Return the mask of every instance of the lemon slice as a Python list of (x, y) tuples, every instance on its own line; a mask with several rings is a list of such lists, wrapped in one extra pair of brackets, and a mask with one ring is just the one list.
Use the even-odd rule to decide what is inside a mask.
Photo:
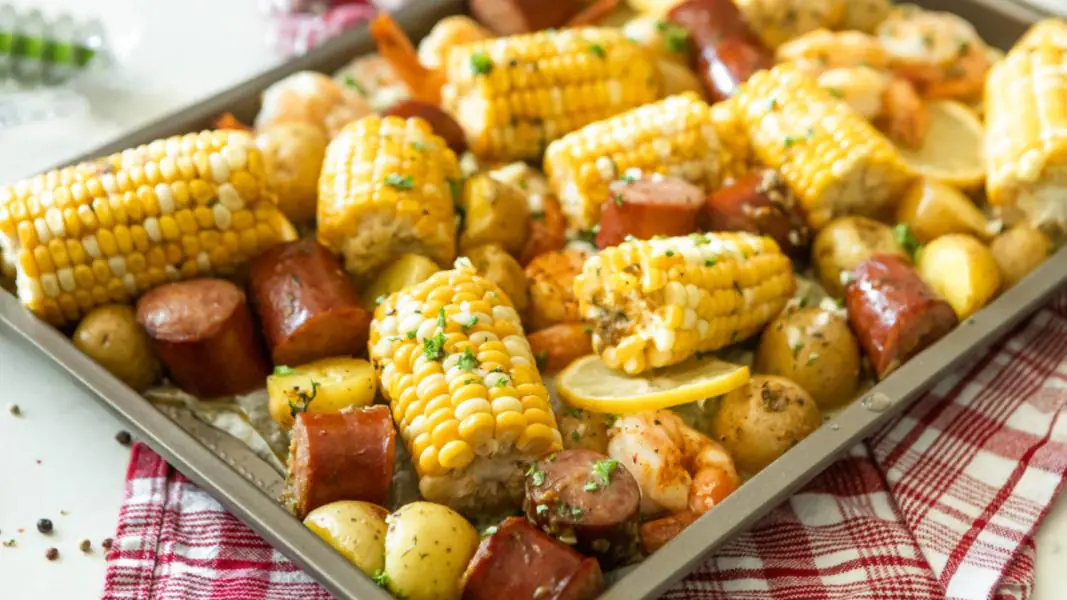
[(573, 362), (555, 377), (555, 385), (561, 396), (572, 406), (598, 412), (627, 413), (665, 408), (698, 401), (725, 394), (746, 384), (751, 376), (747, 367), (710, 358), (689, 360), (681, 364), (659, 369), (637, 376), (629, 375), (609, 368), (595, 355), (589, 355)]
[(929, 127), (920, 147), (915, 149), (898, 146), (909, 168), (916, 174), (962, 189), (976, 188), (983, 183), (985, 176), (985, 166), (983, 148), (983, 126), (977, 115), (965, 105), (952, 101), (933, 101), (926, 104), (930, 117)]

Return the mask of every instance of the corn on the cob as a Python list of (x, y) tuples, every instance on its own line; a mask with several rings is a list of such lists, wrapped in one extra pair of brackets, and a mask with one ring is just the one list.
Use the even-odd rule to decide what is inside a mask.
[(720, 146), (721, 182), (723, 186), (728, 185), (751, 170), (753, 162), (746, 129), (740, 117), (740, 110), (736, 101), (732, 97), (726, 100), (715, 103), (711, 108), (711, 115), (712, 123), (716, 130)]
[(1013, 51), (1038, 48), (1046, 46), (1054, 46), (1067, 51), (1067, 20), (1051, 17), (1040, 21), (1031, 26), (1012, 48)]
[(466, 131), (470, 148), (479, 158), (498, 161), (537, 159), (549, 142), (583, 126), (655, 100), (661, 91), (655, 64), (646, 51), (624, 37), (620, 30), (603, 28), (570, 28), (558, 31), (543, 31), (488, 40), (455, 47), (448, 55), (446, 70), (447, 82), (442, 92), (443, 104), (457, 119)]
[(607, 366), (633, 374), (681, 362), (697, 353), (716, 350), (758, 333), (783, 308), (797, 286), (790, 262), (772, 239), (745, 233), (710, 233), (642, 241), (627, 241), (587, 260), (574, 285), (583, 317), (594, 323), (593, 347)]
[(832, 29), (841, 21), (845, 13), (846, 0), (734, 0), (748, 22), (767, 46), (773, 49), (785, 42), (808, 32), (821, 28)]
[(294, 229), (277, 208), (267, 185), (262, 158), (248, 133), (233, 131), (207, 131), (160, 140), (101, 159), (57, 170), (0, 189), (0, 245), (6, 265), (17, 269), (16, 283), (20, 299), (33, 313), (57, 325), (77, 320), (91, 308), (109, 302), (129, 302), (152, 287), (181, 278), (230, 273), (239, 265), (273, 244), (297, 237)]
[(986, 192), (991, 204), (1001, 209), (1010, 221), (1025, 216), (1033, 226), (1067, 227), (1067, 49), (1046, 44), (1038, 47), (1013, 49), (1004, 60), (994, 66), (986, 83), (985, 95), (986, 125), (984, 145), (987, 169)]
[(524, 465), (546, 453), (562, 449), (562, 441), (550, 403), (516, 311), (499, 287), (476, 274), (469, 262), (461, 259), (453, 270), (439, 272), (420, 284), (389, 296), (377, 309), (371, 326), (370, 355), (380, 375), (383, 390), (418, 473), (420, 491), (425, 498), (470, 513), (485, 509), (517, 506), (522, 498)]
[(361, 277), (407, 252), (421, 253), (444, 267), (455, 258), (456, 244), (453, 187), (458, 191), (459, 168), (456, 157), (441, 138), (433, 134), (430, 125), (420, 118), (410, 118), (369, 116), (347, 125), (328, 147), (319, 183), (318, 240), (344, 256), (346, 270)]
[(755, 157), (768, 166), (778, 169), (801, 202), (810, 226), (817, 230), (836, 216), (852, 214), (877, 215), (889, 210), (913, 178), (899, 152), (886, 138), (845, 104), (820, 88), (814, 79), (788, 65), (780, 65), (770, 70), (757, 72), (735, 94)]
[(717, 188), (721, 175), (721, 149), (710, 107), (695, 94), (687, 93), (668, 98), (586, 126), (550, 144), (545, 154), (544, 167), (559, 198), (571, 230), (589, 229), (598, 223), (602, 204), (609, 199), (609, 184), (623, 176), (631, 168), (647, 173), (659, 173), (685, 179), (707, 189)]

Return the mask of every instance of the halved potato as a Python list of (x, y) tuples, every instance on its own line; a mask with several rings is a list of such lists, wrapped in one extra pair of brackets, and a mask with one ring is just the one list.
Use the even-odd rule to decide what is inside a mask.
[(992, 252), (975, 237), (964, 234), (950, 234), (939, 237), (927, 245), (920, 253), (917, 266), (920, 277), (950, 304), (960, 320), (966, 319), (984, 306), (996, 296), (1001, 284), (999, 268)]
[(897, 208), (897, 222), (907, 224), (914, 236), (922, 243), (927, 243), (943, 235), (954, 233), (964, 233), (973, 235), (984, 241), (990, 239), (995, 233), (986, 217), (963, 192), (946, 184), (927, 179), (919, 179), (907, 192)]
[(287, 430), (291, 428), (298, 412), (321, 413), (336, 412), (351, 406), (360, 407), (373, 403), (377, 389), (376, 378), (372, 365), (366, 360), (348, 357), (338, 357), (320, 360), (297, 367), (280, 366), (267, 378), (268, 406), (272, 419)]

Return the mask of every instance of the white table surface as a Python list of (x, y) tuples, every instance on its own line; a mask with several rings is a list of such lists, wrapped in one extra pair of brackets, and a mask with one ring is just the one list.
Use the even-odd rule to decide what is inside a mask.
[[(8, 600), (97, 599), (101, 594), (105, 566), (99, 542), (115, 533), (129, 451), (113, 439), (124, 426), (66, 376), (24, 344), (0, 330), (0, 404), (19, 403), (23, 416), (0, 415), (0, 539), (15, 538), (16, 547), (0, 547), (0, 596)], [(278, 61), (264, 43), (268, 23), (254, 11), (255, 0), (96, 0), (89, 4), (74, 0), (22, 0), (23, 4), (103, 16), (108, 27), (118, 33), (119, 44), (137, 46), (124, 58), (122, 79), (111, 90), (97, 90), (92, 96), (94, 112), (92, 116), (0, 131), (0, 183), (6, 183), (48, 167), (90, 149), (130, 129), (211, 94)], [(1038, 553), (1035, 600), (1061, 599), (1067, 584), (1067, 493), (1054, 508), (1037, 536)], [(43, 517), (52, 519), (56, 531), (48, 537), (37, 533), (35, 523)], [(82, 538), (91, 540), (95, 551), (85, 556), (77, 549)], [(45, 560), (46, 548), (57, 547), (61, 556), (55, 563)]]

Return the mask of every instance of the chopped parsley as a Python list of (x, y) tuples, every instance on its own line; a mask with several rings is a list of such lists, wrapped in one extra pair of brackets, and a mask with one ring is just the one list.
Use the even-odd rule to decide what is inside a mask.
[(390, 581), (388, 574), (382, 568), (373, 573), (372, 578), (375, 583), (381, 587), (386, 588)]
[(539, 504), (536, 508), (536, 513), (539, 515), (543, 515), (548, 512), (549, 509), (547, 505), (543, 504)]
[(367, 97), (367, 91), (350, 75), (346, 75), (343, 81), (346, 86), (352, 88), (363, 97)]
[(602, 44), (596, 43), (589, 43), (589, 50), (594, 54), (600, 58), (606, 58), (606, 51)]
[(546, 475), (544, 471), (538, 468), (536, 462), (529, 467), (526, 473), (526, 477), (530, 479), (531, 483), (536, 487), (544, 484), (546, 477)]
[(417, 330), (411, 330), (406, 333), (406, 335), (407, 339), (412, 340), (416, 339), (417, 335)]
[(497, 380), (493, 387), (500, 388), (506, 387), (511, 384), (507, 377), (502, 377), (497, 379)]
[(583, 332), (586, 334), (592, 334), (593, 332), (593, 327), (588, 325), (583, 328)]
[(819, 354), (815, 352), (811, 352), (808, 357), (807, 362), (806, 360), (806, 365), (809, 366), (819, 359)]
[(437, 326), (443, 330), (447, 329), (447, 319), (444, 307), (440, 307), (438, 312), (437, 319)]
[(665, 45), (668, 51), (676, 53), (684, 53), (688, 51), (688, 33), (685, 28), (672, 24), (665, 24), (663, 29)]
[(628, 184), (635, 183), (639, 178), (633, 174), (629, 173), (624, 173), (620, 178), (620, 180)]
[(674, 252), (673, 250), (667, 250), (664, 254), (668, 257), (673, 257), (675, 253)]
[(614, 204), (618, 207), (622, 207), (624, 204), (624, 200), (622, 194), (616, 191), (613, 195), (613, 200)]
[(584, 491), (591, 492), (598, 490), (599, 488), (598, 484), (594, 481), (589, 480), (591, 481), (587, 481), (583, 487)]
[(403, 176), (395, 174), (390, 174), (385, 177), (384, 183), (389, 186), (401, 190), (410, 190), (414, 188), (414, 183), (413, 176)]
[(827, 92), (834, 98), (842, 99), (844, 98), (844, 94), (840, 89), (831, 87), (832, 88), (827, 88)]
[(618, 466), (618, 461), (614, 459), (606, 459), (596, 461), (593, 466), (593, 476), (601, 481), (604, 486), (608, 485), (612, 473)]
[(709, 258), (704, 261), (704, 266), (707, 267), (711, 267), (715, 265), (716, 263), (716, 259), (714, 258)]
[(799, 354), (804, 347), (804, 343), (799, 341), (791, 346), (792, 353), (794, 358), (797, 358)]
[(786, 149), (790, 148), (796, 144), (799, 140), (795, 136), (787, 135), (783, 140), (783, 144)]
[(291, 416), (295, 418), (297, 414), (306, 412), (310, 404), (316, 397), (320, 384), (312, 380), (310, 393), (294, 388), (286, 393)]
[(386, 295), (380, 295), (375, 298), (375, 305), (377, 306), (381, 304), (386, 299)]
[(448, 183), (450, 191), (454, 201), (458, 201), (461, 197), (462, 193), (462, 181), (457, 179), (448, 179)]
[(491, 58), (486, 54), (482, 52), (474, 52), (470, 58), (470, 63), (471, 69), (475, 74), (482, 75), (488, 75), (493, 70), (494, 66)]
[(420, 141), (413, 141), (412, 143), (411, 141), (411, 146), (414, 150), (422, 152), (426, 147), (426, 144)]
[(464, 333), (468, 333), (473, 327), (477, 324), (479, 320), (477, 316), (473, 316), (467, 324), (462, 324), (461, 328)]
[(286, 376), (294, 374), (294, 369), (288, 366), (283, 365), (279, 365), (274, 368), (273, 374), (276, 376)]
[(446, 339), (445, 338), (444, 333), (439, 331), (432, 338), (424, 339), (423, 342), (423, 351), (426, 357), (430, 360), (439, 360), (443, 355), (443, 350)]
[(775, 111), (778, 107), (778, 100), (775, 98), (773, 98), (769, 100), (768, 105), (768, 110), (771, 112)]
[(915, 238), (909, 227), (906, 223), (898, 223), (894, 229), (894, 233), (897, 244), (901, 246), (909, 255), (913, 260), (917, 258), (918, 253), (922, 250), (923, 245)]
[(535, 211), (531, 213), (530, 217), (534, 220), (542, 220), (544, 217), (544, 212), (542, 211)]
[(595, 245), (596, 237), (599, 230), (599, 225), (595, 225), (592, 229), (584, 230), (579, 230), (576, 234), (576, 240)]
[(488, 527), (481, 533), (481, 537), (484, 538), (490, 537), (498, 531), (498, 527), (495, 525)]
[(469, 346), (459, 358), (458, 363), (459, 368), (463, 370), (470, 371), (474, 370), (479, 364), (478, 360), (472, 352)]
[(535, 360), (537, 368), (541, 371), (545, 370), (547, 365), (548, 355), (548, 351), (542, 351), (535, 354)]

